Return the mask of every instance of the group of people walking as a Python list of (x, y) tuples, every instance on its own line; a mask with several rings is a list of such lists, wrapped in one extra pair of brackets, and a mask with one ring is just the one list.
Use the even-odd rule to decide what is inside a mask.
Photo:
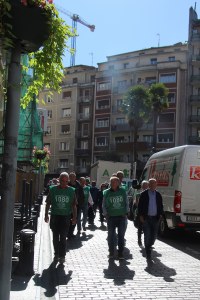
[[(50, 227), (53, 233), (54, 261), (64, 263), (66, 250), (66, 237), (70, 238), (74, 236), (75, 227), (77, 226), (77, 235), (86, 230), (86, 224), (88, 220), (93, 224), (97, 208), (99, 211), (101, 226), (105, 220), (107, 222), (108, 238), (108, 255), (109, 259), (113, 259), (117, 253), (118, 260), (124, 259), (124, 251), (125, 239), (124, 239), (130, 213), (130, 200), (128, 199), (126, 186), (122, 183), (123, 177), (123, 172), (119, 171), (110, 177), (110, 184), (102, 183), (99, 190), (96, 186), (96, 182), (93, 181), (91, 187), (84, 176), (77, 180), (74, 172), (69, 174), (65, 172), (61, 173), (59, 179), (59, 184), (50, 187), (46, 200), (45, 221), (49, 222), (49, 210), (51, 207)], [(134, 203), (132, 207), (137, 208), (137, 212), (138, 242), (139, 246), (142, 246), (142, 239), (141, 241), (142, 232), (144, 232), (144, 246), (146, 254), (147, 262), (151, 263), (151, 250), (156, 238), (160, 219), (163, 214), (163, 203), (161, 194), (156, 189), (157, 183), (156, 179), (152, 178), (147, 181), (142, 181), (140, 193), (135, 191), (131, 199)], [(90, 219), (90, 209), (92, 210), (93, 215)], [(118, 250), (116, 254), (116, 247)]]

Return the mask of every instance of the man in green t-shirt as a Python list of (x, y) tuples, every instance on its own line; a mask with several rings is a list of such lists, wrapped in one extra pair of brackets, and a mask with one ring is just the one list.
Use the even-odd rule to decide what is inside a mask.
[(65, 263), (66, 245), (66, 236), (67, 236), (70, 224), (71, 214), (73, 215), (72, 219), (72, 223), (76, 225), (77, 209), (76, 207), (77, 203), (75, 193), (75, 188), (68, 186), (69, 177), (68, 173), (64, 172), (60, 174), (59, 179), (60, 184), (56, 186), (51, 186), (46, 201), (45, 218), (45, 222), (49, 222), (49, 216), (48, 214), (50, 206), (51, 208), (50, 229), (51, 227), (53, 235), (54, 257), (54, 261), (56, 262)]
[(120, 182), (118, 177), (112, 176), (110, 179), (110, 188), (103, 191), (103, 213), (107, 220), (108, 230), (108, 240), (109, 254), (109, 258), (114, 258), (115, 243), (116, 239), (116, 234), (115, 232), (117, 227), (118, 241), (118, 257), (120, 260), (125, 258), (123, 257), (124, 243), (124, 238), (126, 227), (127, 219), (127, 215), (129, 212), (129, 206), (126, 192), (124, 188), (120, 186)]

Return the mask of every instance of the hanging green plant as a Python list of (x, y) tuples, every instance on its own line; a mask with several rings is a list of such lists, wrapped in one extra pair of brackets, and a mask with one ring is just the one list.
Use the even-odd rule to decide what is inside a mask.
[(32, 152), (33, 154), (32, 159), (32, 163), (35, 169), (39, 170), (40, 167), (42, 167), (45, 174), (48, 173), (48, 167), (51, 153), (47, 147), (42, 148), (44, 149), (38, 149), (35, 145)]
[[(71, 50), (67, 44), (68, 39), (74, 35), (72, 28), (65, 23), (63, 19), (59, 17), (59, 14), (55, 6), (51, 0), (0, 0), (0, 39), (2, 42), (2, 47), (8, 51), (13, 47), (16, 37), (22, 41), (22, 52), (29, 53), (29, 66), (22, 66), (26, 70), (33, 67), (34, 73), (33, 80), (31, 81), (26, 93), (21, 100), (22, 107), (25, 108), (35, 96), (37, 97), (40, 91), (44, 89), (44, 88), (53, 90), (60, 92), (61, 89), (60, 84), (63, 78), (63, 71), (64, 67), (62, 61), (66, 47), (71, 51)], [(20, 10), (22, 10), (27, 20), (27, 15), (29, 21), (22, 23), (22, 19), (15, 23), (14, 19), (16, 7)], [(41, 16), (41, 23), (44, 19), (45, 28), (42, 36), (38, 39), (40, 35), (41, 26), (38, 27), (39, 18), (34, 17), (35, 23), (31, 23), (30, 16), (37, 14)], [(20, 34), (16, 29), (19, 23), (22, 25)], [(32, 30), (30, 34), (27, 35), (28, 29)], [(36, 51), (35, 50), (38, 46), (43, 46)], [(31, 40), (31, 34), (33, 38), (34, 39), (29, 41), (29, 36)], [(32, 48), (34, 52), (30, 52)], [(35, 31), (33, 30), (35, 25)], [(42, 45), (38, 45), (41, 43), (42, 41)]]

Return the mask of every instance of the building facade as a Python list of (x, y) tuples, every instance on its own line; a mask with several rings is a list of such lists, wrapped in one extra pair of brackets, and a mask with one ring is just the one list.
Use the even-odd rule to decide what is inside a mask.
[[(175, 45), (164, 47), (146, 49), (107, 57), (107, 62), (98, 64), (98, 71), (96, 77), (96, 88), (94, 113), (93, 152), (93, 161), (101, 159), (106, 155), (113, 157), (118, 156), (119, 161), (130, 161), (131, 155), (131, 151), (133, 151), (133, 143), (130, 130), (126, 116), (120, 110), (124, 96), (130, 87), (140, 84), (148, 87), (153, 83), (162, 82), (169, 90), (168, 100), (169, 102), (169, 108), (160, 115), (157, 126), (157, 142), (156, 147), (157, 151), (184, 144), (186, 141), (186, 131), (182, 129), (186, 127), (186, 110), (185, 106), (186, 100), (187, 68), (187, 44), (179, 43)], [(151, 154), (153, 137), (152, 132), (153, 126), (151, 120), (139, 130), (137, 146), (138, 155), (137, 160), (138, 165), (137, 169), (142, 169), (146, 161)]]
[(52, 95), (48, 95), (48, 91), (43, 91), (40, 95), (40, 100), (44, 99), (45, 105), (39, 105), (43, 108), (46, 108), (48, 117), (47, 130), (44, 134), (44, 145), (48, 146), (51, 152), (51, 158), (49, 168), (50, 173), (59, 173), (63, 171), (74, 171), (83, 175), (88, 175), (91, 163), (92, 143), (93, 111), (94, 96), (95, 82), (96, 68), (82, 65), (65, 69), (65, 76), (62, 83), (62, 91), (60, 94), (56, 93), (52, 93)]

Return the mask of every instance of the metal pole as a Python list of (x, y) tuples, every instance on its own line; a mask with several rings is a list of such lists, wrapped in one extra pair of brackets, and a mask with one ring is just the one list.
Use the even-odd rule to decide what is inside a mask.
[(21, 73), (20, 57), (21, 53), (21, 47), (19, 41), (11, 51), (11, 60), (8, 72), (8, 81), (7, 98), (6, 109), (5, 132), (4, 150), (2, 172), (2, 197), (0, 201), (0, 273), (0, 299), (9, 300), (10, 298), (10, 292), (12, 261), (13, 235), (14, 219), (14, 212), (15, 192), (16, 178), (17, 156), (17, 144), (19, 123), (20, 101), (20, 95), (21, 91), (20, 87)]

